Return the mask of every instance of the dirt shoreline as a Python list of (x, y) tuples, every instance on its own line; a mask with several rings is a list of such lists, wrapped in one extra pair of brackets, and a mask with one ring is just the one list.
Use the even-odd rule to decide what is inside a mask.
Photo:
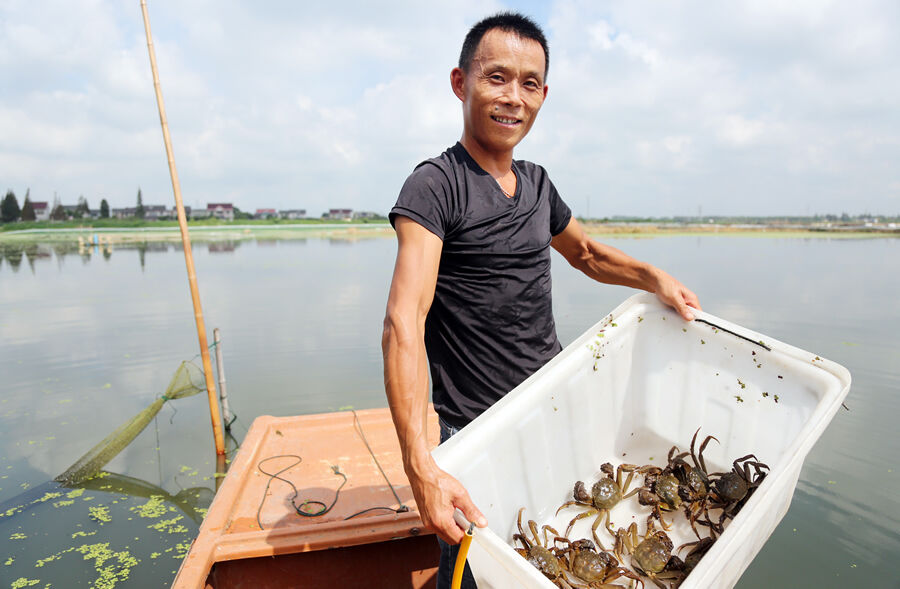
[[(590, 236), (604, 236), (645, 238), (679, 236), (723, 235), (795, 238), (853, 238), (900, 237), (900, 230), (896, 229), (756, 226), (652, 224), (617, 224), (583, 223), (585, 230)], [(192, 242), (229, 241), (256, 239), (272, 240), (279, 239), (306, 239), (315, 238), (352, 240), (394, 237), (393, 228), (388, 224), (341, 225), (201, 226), (189, 228)], [(104, 244), (181, 241), (179, 227), (125, 228), (85, 228), (74, 228), (0, 232), (0, 242), (76, 242), (88, 245), (96, 242)]]

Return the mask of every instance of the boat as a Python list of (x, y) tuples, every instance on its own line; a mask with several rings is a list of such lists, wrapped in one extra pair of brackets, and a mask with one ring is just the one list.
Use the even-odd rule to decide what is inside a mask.
[[(271, 587), (371, 586), (375, 578), (378, 586), (419, 589), (435, 586), (439, 551), (434, 533), (423, 525), (402, 466), (400, 447), (388, 408), (287, 417), (262, 416), (255, 419), (226, 475), (173, 582), (172, 589), (224, 589), (248, 587), (263, 589)], [(431, 408), (428, 415), (428, 442), (435, 448), (439, 440), (438, 418)]]

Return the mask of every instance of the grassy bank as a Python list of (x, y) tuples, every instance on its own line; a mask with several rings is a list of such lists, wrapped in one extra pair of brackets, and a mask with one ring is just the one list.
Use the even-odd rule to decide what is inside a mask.
[[(347, 223), (297, 222), (268, 223), (264, 222), (234, 223), (191, 222), (188, 228), (192, 241), (203, 242), (209, 241), (255, 239), (288, 239), (317, 237), (354, 239), (368, 237), (394, 235), (389, 223)], [(28, 228), (22, 227), (17, 230), (0, 232), (0, 242), (48, 242), (57, 241), (72, 242), (77, 241), (91, 243), (96, 235), (97, 242), (110, 244), (152, 241), (181, 241), (180, 227), (174, 222), (145, 222), (134, 226), (103, 226), (76, 224), (65, 226), (61, 224)]]
[[(900, 229), (805, 227), (801, 226), (651, 223), (605, 223), (581, 221), (588, 235), (599, 237), (607, 236), (645, 238), (677, 236), (728, 235), (793, 238), (847, 238), (900, 237)], [(154, 241), (180, 241), (180, 231), (176, 221), (101, 220), (87, 224), (74, 221), (55, 223), (46, 222), (5, 224), (0, 232), (0, 242), (69, 242), (92, 243), (95, 237), (101, 243), (115, 244)], [(393, 228), (385, 221), (361, 223), (310, 221), (239, 221), (231, 223), (211, 220), (188, 223), (191, 239), (198, 242), (252, 239), (298, 239), (317, 238), (358, 239), (394, 236)]]

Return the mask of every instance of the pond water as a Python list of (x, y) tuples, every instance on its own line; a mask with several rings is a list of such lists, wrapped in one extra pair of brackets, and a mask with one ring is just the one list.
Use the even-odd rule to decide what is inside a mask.
[[(160, 395), (182, 360), (200, 360), (181, 246), (156, 242), (79, 250), (75, 244), (31, 243), (28, 247), (0, 241), (0, 502), (0, 586), (71, 587), (168, 587), (215, 491), (215, 458), (205, 394), (169, 402), (141, 435), (105, 468), (108, 475), (69, 489), (51, 481), (89, 448)], [(900, 406), (900, 240), (889, 238), (854, 239), (705, 235), (644, 238), (602, 238), (605, 242), (666, 269), (694, 289), (708, 312), (845, 365), (854, 377), (846, 403), (807, 458), (789, 512), (742, 579), (738, 587), (798, 587), (897, 586), (896, 557), (900, 556), (900, 441), (895, 432)], [(221, 328), (231, 405), (238, 417), (228, 447), (231, 455), (253, 419), (260, 415), (288, 415), (384, 406), (380, 344), (381, 325), (396, 247), (394, 239), (251, 239), (194, 244), (194, 253), (207, 328)], [(568, 343), (630, 295), (629, 289), (595, 284), (570, 268), (554, 253), (554, 304), (561, 341)]]

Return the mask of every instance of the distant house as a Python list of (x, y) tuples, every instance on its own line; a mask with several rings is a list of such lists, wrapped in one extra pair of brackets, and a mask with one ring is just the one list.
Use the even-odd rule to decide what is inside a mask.
[(306, 218), (306, 210), (302, 209), (294, 209), (292, 210), (283, 210), (279, 211), (280, 217), (284, 219), (294, 220)]
[[(143, 205), (144, 211), (144, 219), (149, 220), (157, 220), (162, 218), (175, 217), (178, 213), (173, 209), (170, 211), (166, 209), (164, 205)], [(114, 208), (110, 210), (110, 217), (120, 219), (136, 217), (137, 207), (126, 207), (124, 208)]]
[(328, 213), (323, 213), (322, 217), (327, 219), (349, 221), (352, 217), (353, 212), (352, 209), (329, 209)]
[(212, 215), (210, 210), (206, 209), (199, 209), (197, 210), (193, 210), (188, 213), (186, 210), (186, 213), (190, 219), (197, 220), (210, 218)]
[(273, 208), (266, 208), (264, 209), (256, 209), (254, 216), (254, 218), (259, 219), (267, 219), (278, 218), (278, 212)]
[(207, 203), (207, 209), (213, 217), (229, 221), (234, 221), (234, 206), (230, 203)]
[(166, 209), (165, 205), (144, 205), (144, 218), (147, 220), (157, 220), (164, 217), (168, 217), (170, 213)]
[(50, 208), (48, 202), (31, 202), (35, 215), (35, 221), (45, 221), (49, 220), (50, 216)]
[(365, 211), (356, 211), (358, 212), (353, 212), (352, 217), (354, 220), (361, 219), (376, 219), (381, 217), (378, 213)]

